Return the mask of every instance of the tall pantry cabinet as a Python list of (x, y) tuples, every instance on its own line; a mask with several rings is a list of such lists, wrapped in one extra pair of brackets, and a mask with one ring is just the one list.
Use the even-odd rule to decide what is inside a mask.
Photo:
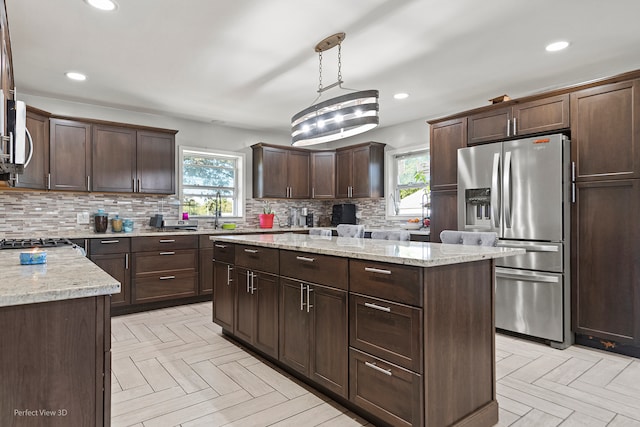
[(572, 252), (572, 303), (573, 328), (576, 333), (614, 341), (621, 344), (640, 345), (640, 230), (636, 217), (640, 207), (640, 78), (588, 88), (571, 94), (571, 118), (572, 159), (575, 163), (575, 202), (572, 218), (573, 239)]

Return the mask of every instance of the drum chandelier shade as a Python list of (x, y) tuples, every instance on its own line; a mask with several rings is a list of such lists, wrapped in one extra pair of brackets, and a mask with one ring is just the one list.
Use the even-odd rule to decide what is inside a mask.
[[(333, 141), (365, 132), (376, 127), (379, 123), (379, 106), (378, 102), (379, 94), (378, 90), (353, 91), (342, 88), (341, 63), (341, 43), (345, 37), (345, 33), (338, 33), (326, 38), (316, 45), (315, 51), (319, 53), (320, 66), (318, 96), (314, 102), (318, 101), (323, 92), (336, 86), (350, 92), (346, 94), (321, 102), (316, 103), (294, 115), (291, 122), (292, 130), (292, 146), (305, 146)], [(338, 45), (338, 81), (323, 89), (322, 83), (322, 52)]]

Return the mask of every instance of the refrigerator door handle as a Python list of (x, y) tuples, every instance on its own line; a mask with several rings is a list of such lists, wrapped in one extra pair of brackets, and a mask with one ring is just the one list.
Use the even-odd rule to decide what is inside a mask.
[(495, 153), (494, 155), (492, 172), (491, 193), (491, 204), (492, 216), (495, 229), (500, 226), (500, 211), (499, 206), (500, 202), (499, 197), (499, 184), (500, 162), (500, 153)]
[(505, 226), (507, 228), (511, 228), (511, 162), (511, 151), (505, 153), (505, 163), (503, 173), (503, 191)]
[(556, 252), (560, 251), (559, 246), (549, 245), (520, 245), (512, 243), (506, 243), (498, 242), (497, 247), (512, 248), (519, 248), (524, 249), (528, 252)]
[(515, 271), (508, 269), (497, 267), (495, 270), (496, 277), (498, 277), (510, 279), (523, 281), (551, 283), (560, 283), (560, 277), (556, 276), (548, 275), (543, 273), (529, 272), (519, 271)]

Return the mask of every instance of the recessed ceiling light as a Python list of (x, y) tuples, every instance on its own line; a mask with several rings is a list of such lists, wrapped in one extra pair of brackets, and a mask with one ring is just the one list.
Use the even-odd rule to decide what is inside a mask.
[(85, 0), (88, 4), (100, 10), (107, 11), (112, 11), (116, 9), (118, 4), (111, 0)]
[(66, 75), (68, 78), (74, 80), (78, 81), (82, 81), (86, 80), (86, 75), (76, 72), (67, 72)]
[(569, 43), (566, 41), (557, 41), (546, 46), (546, 51), (553, 52), (562, 50), (568, 47)]
[(396, 93), (395, 95), (394, 93), (394, 98), (399, 100), (408, 98), (409, 94), (405, 93)]

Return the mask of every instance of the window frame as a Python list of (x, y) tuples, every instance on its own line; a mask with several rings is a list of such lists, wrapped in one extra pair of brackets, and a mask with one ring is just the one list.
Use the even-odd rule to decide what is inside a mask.
[[(180, 204), (180, 211), (187, 211), (183, 207), (184, 190), (183, 177), (184, 157), (185, 153), (197, 153), (209, 156), (234, 158), (237, 161), (235, 187), (236, 196), (235, 200), (237, 207), (235, 215), (221, 217), (227, 220), (244, 220), (246, 208), (246, 200), (245, 179), (246, 157), (245, 153), (221, 150), (209, 148), (184, 146), (179, 146), (178, 163), (178, 197)], [(214, 218), (214, 215), (194, 215), (193, 219), (205, 219)]]
[[(389, 193), (385, 198), (385, 219), (390, 220), (406, 220), (417, 217), (417, 214), (395, 214), (394, 204), (394, 200), (397, 196), (398, 192), (397, 179), (398, 172), (397, 167), (397, 157), (414, 154), (420, 152), (427, 152), (430, 156), (430, 147), (427, 145), (421, 145), (404, 147), (393, 150), (387, 150), (385, 153), (385, 183)], [(429, 175), (429, 182), (431, 182), (431, 178)], [(425, 215), (428, 213), (425, 209)], [(391, 198), (392, 194), (394, 199)]]

